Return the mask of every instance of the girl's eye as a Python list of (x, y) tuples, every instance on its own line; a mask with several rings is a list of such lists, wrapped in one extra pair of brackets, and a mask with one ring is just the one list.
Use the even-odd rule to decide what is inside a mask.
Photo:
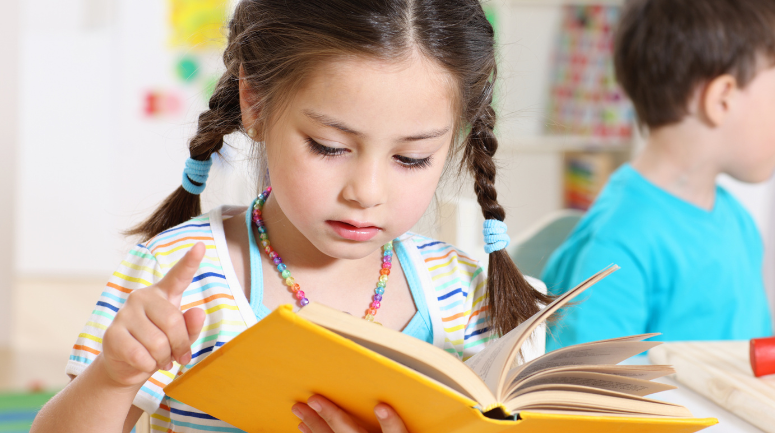
[(346, 153), (347, 149), (341, 148), (335, 148), (323, 145), (315, 141), (311, 138), (307, 138), (307, 143), (311, 151), (316, 154), (323, 156), (325, 158), (338, 156)]
[[(317, 142), (311, 138), (307, 138), (306, 140), (311, 152), (324, 157), (327, 158), (339, 156), (347, 153), (347, 149), (330, 147)], [(399, 155), (395, 155), (393, 158), (402, 166), (409, 169), (420, 169), (430, 167), (432, 156), (420, 159), (411, 158)]]
[(432, 156), (420, 159), (411, 158), (399, 155), (395, 155), (394, 158), (399, 164), (407, 168), (412, 169), (421, 169), (429, 167), (431, 164)]

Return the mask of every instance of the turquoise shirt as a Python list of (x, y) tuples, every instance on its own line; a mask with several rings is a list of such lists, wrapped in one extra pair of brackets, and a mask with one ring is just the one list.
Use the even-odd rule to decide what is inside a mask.
[(673, 196), (648, 181), (628, 164), (615, 172), (591, 208), (561, 247), (551, 255), (542, 277), (551, 294), (560, 294), (612, 263), (622, 267), (575, 299), (580, 303), (564, 310), (564, 315), (550, 329), (546, 343), (547, 351), (574, 344), (628, 335), (657, 332), (662, 333), (661, 341), (747, 339), (772, 335), (772, 322), (763, 283), (763, 244), (755, 223), (742, 206), (723, 188), (717, 187), (714, 208), (708, 211)]

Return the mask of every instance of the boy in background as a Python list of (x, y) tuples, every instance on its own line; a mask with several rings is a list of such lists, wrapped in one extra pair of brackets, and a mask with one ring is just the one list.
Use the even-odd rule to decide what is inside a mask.
[(614, 57), (617, 79), (634, 104), (640, 124), (649, 131), (645, 150), (614, 173), (602, 193), (562, 246), (552, 255), (542, 277), (552, 294), (558, 295), (613, 262), (622, 268), (596, 285), (578, 305), (566, 309), (547, 337), (547, 351), (573, 344), (626, 335), (661, 332), (663, 340), (701, 340), (746, 339), (772, 335), (772, 322), (763, 283), (763, 243), (750, 214), (725, 190), (715, 183), (721, 172), (743, 182), (763, 182), (775, 171), (775, 2), (768, 0), (633, 0), (626, 4), (615, 40)]

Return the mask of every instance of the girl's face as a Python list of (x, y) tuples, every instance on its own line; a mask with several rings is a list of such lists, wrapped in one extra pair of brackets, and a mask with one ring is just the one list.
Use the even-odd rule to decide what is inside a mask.
[(381, 245), (409, 230), (419, 219), (429, 205), (438, 184), (453, 137), (455, 124), (453, 79), (440, 67), (418, 54), (398, 63), (357, 58), (328, 63), (311, 75), (280, 116), (271, 122), (265, 136), (267, 158), (274, 198), (285, 216), (304, 237), (321, 252), (333, 258), (354, 259), (366, 257)]

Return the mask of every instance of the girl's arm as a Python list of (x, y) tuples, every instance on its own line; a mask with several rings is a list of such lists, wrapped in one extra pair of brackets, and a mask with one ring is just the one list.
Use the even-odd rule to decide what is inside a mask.
[(47, 432), (117, 432), (130, 433), (143, 411), (132, 404), (133, 400), (142, 385), (127, 386), (116, 383), (111, 379), (102, 365), (103, 359), (101, 354), (82, 374), (72, 380), (68, 386), (49, 401), (35, 418), (30, 433)]
[(131, 404), (142, 386), (157, 370), (171, 368), (173, 359), (184, 365), (191, 361), (190, 346), (197, 337), (204, 322), (204, 311), (194, 308), (183, 314), (180, 310), (180, 303), (183, 293), (191, 282), (205, 253), (204, 244), (198, 243), (157, 283), (146, 288), (133, 291), (104, 334), (101, 352), (90, 365), (61, 392), (45, 405), (34, 421), (31, 433), (57, 432), (102, 433), (130, 432), (142, 412)]

